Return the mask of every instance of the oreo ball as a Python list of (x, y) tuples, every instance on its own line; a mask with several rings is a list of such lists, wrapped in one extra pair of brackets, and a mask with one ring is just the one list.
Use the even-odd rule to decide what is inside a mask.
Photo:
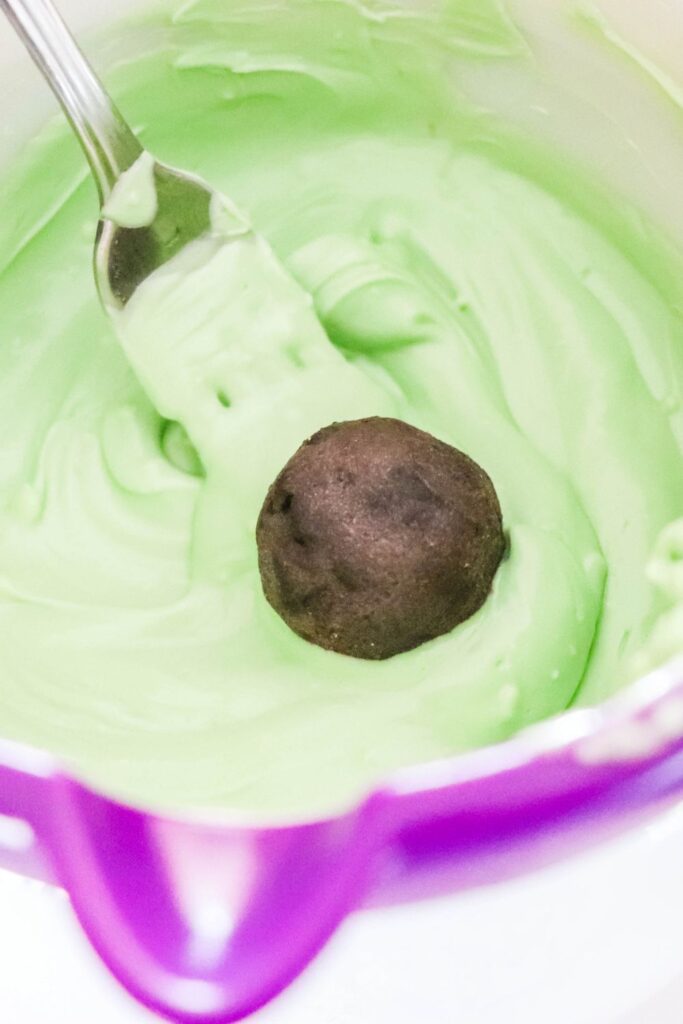
[(447, 633), (474, 614), (486, 600), (506, 546), (500, 507), (492, 481), (478, 464), (455, 448), (397, 419), (375, 417), (329, 425), (306, 441), (283, 468), (269, 490), (258, 520), (256, 535), (263, 591), (269, 603), (295, 633), (320, 647), (362, 659), (386, 659)]

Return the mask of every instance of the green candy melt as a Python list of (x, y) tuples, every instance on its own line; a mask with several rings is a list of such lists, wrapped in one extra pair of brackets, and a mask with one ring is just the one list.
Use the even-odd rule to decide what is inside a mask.
[[(669, 623), (660, 646), (670, 652), (677, 589), (663, 587), (661, 530), (683, 514), (681, 266), (654, 228), (639, 222), (636, 245), (631, 210), (606, 201), (600, 181), (587, 180), (464, 99), (449, 74), (453, 61), (528, 61), (527, 45), (496, 3), (457, 0), (417, 12), (391, 4), (282, 0), (262, 6), (222, 0), (167, 4), (144, 24), (144, 51), (113, 70), (109, 81), (123, 110), (159, 160), (195, 171), (231, 198), (255, 230), (230, 217), (142, 286), (115, 329), (99, 307), (90, 269), (97, 202), (76, 147), (61, 121), (40, 134), (4, 178), (0, 201), (0, 617), (0, 734), (54, 750), (106, 791), (172, 809), (196, 806), (304, 814), (346, 802), (388, 771), (498, 741), (578, 700), (596, 703), (630, 680), (656, 623)], [(499, 496), (511, 546), (484, 607), (450, 634), (384, 662), (359, 661), (320, 649), (295, 636), (264, 601), (253, 530), (267, 487), (304, 438), (331, 421), (375, 415), (404, 419), (467, 453), (488, 472)], [(125, 223), (144, 223), (153, 212), (142, 166), (109, 211)], [(656, 548), (659, 571), (645, 569)]]

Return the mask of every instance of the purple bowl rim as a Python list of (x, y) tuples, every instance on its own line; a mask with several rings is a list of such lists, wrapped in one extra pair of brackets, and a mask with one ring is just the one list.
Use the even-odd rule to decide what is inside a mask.
[[(62, 777), (104, 799), (158, 820), (190, 826), (260, 830), (298, 827), (340, 818), (355, 811), (377, 794), (396, 799), (428, 794), (500, 776), (544, 758), (570, 756), (577, 766), (584, 766), (587, 778), (596, 765), (635, 764), (660, 760), (674, 741), (683, 739), (683, 654), (640, 677), (596, 706), (572, 707), (525, 727), (508, 739), (443, 758), (399, 768), (377, 778), (374, 783), (327, 810), (315, 811), (310, 814), (255, 812), (226, 808), (196, 808), (175, 810), (129, 799), (103, 788), (78, 771), (77, 766), (43, 749), (0, 737), (0, 764), (43, 778)], [(583, 756), (584, 743), (609, 735), (612, 728), (637, 727), (654, 711), (676, 697), (681, 710), (681, 723), (674, 735), (667, 733), (641, 751), (621, 754), (617, 752), (592, 759)]]

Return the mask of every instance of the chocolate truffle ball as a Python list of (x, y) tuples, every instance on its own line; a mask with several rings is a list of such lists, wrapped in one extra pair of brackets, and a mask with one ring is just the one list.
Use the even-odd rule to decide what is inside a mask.
[(437, 637), (471, 616), (485, 601), (506, 546), (499, 503), (490, 478), (470, 457), (430, 435), (396, 419), (375, 417), (330, 425), (307, 440), (287, 463), (270, 488), (259, 516), (256, 534), (262, 584), (266, 599), (296, 634), (321, 647), (363, 659), (385, 659)]

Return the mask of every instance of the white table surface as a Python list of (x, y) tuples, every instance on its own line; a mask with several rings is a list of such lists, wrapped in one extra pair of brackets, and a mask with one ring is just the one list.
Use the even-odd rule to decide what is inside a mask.
[[(281, 998), (251, 1019), (257, 1024), (656, 1024), (680, 1024), (683, 1019), (683, 944), (679, 922), (683, 908), (683, 804), (637, 832), (527, 879), (453, 898), (377, 912), (359, 913), (349, 920), (312, 968)], [(77, 928), (65, 895), (31, 881), (0, 872), (0, 1019), (12, 1024), (147, 1024), (157, 1019), (132, 1003), (102, 968)]]

